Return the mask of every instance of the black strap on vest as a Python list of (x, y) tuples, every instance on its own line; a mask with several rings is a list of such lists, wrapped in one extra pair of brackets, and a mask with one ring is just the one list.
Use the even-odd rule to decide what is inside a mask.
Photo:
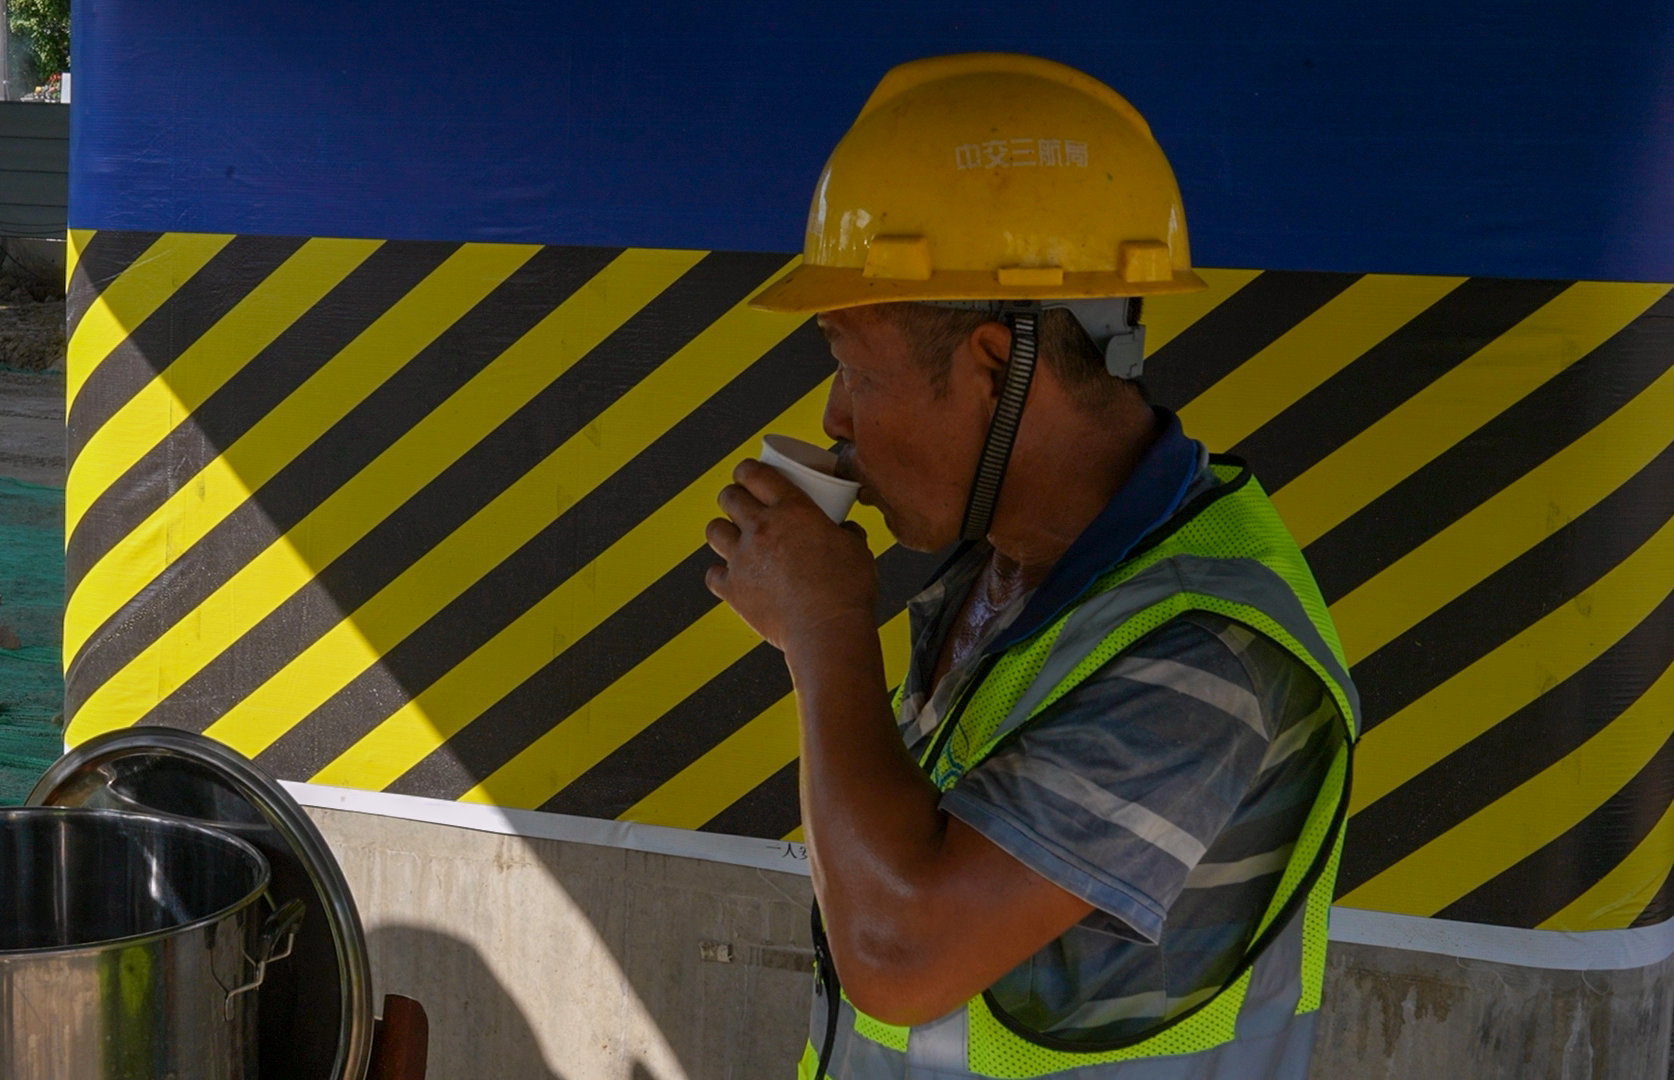
[(984, 539), (991, 525), (1036, 365), (1038, 350), (1038, 323), (1041, 306), (1033, 301), (1005, 305), (1012, 337), (1006, 374), (1000, 397), (990, 425), (968, 500), (960, 536), (967, 541)]
[(840, 1014), (840, 987), (817, 899), (810, 908), (811, 936), (815, 954), (816, 992), (826, 998), (826, 1025), (813, 1080), (824, 1080), (833, 1054), (836, 1032)]

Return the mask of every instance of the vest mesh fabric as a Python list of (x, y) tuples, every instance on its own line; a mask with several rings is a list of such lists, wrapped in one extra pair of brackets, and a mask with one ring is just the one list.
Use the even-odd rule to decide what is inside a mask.
[(856, 1014), (855, 1031), (862, 1036), (880, 1044), (902, 1052), (906, 1052), (909, 1029), (905, 1027), (887, 1024), (857, 1010)]
[[(1327, 922), (1344, 831), (1338, 825), (1356, 724), (1353, 699), (1321, 660), (1278, 620), (1257, 607), (1191, 588), (1182, 577), (1176, 590), (1118, 623), (1030, 712), (1031, 719), (1148, 634), (1181, 615), (1196, 610), (1217, 612), (1263, 634), (1309, 666), (1333, 696), (1344, 722), (1345, 735), (1252, 941), (1258, 941), (1300, 899), (1304, 921), (1299, 1015), (1319, 1008), (1323, 977)], [(1223, 485), (1214, 500), (1161, 539), (1100, 577), (1082, 600), (1104, 593), (1177, 556), (1249, 561), (1252, 573), (1275, 573), (1295, 598), (1341, 670), (1346, 670), (1339, 639), (1306, 561), (1260, 486), (1241, 467), (1218, 462), (1213, 466)], [(1252, 974), (1247, 963), (1239, 976), (1195, 1011), (1134, 1044), (1102, 1051), (1052, 1048), (1044, 1037), (1024, 1038), (995, 1015), (983, 994), (968, 1002), (968, 1067), (972, 1074), (1004, 1080), (1025, 1080), (1071, 1069), (1204, 1051), (1232, 1041)], [(1018, 729), (998, 730), (1040, 673), (1076, 607), (1069, 608), (1044, 629), (1005, 651), (963, 707), (948, 710), (956, 725), (936, 761), (924, 763), (939, 789), (946, 791)], [(854, 1033), (904, 1054), (911, 1032), (856, 1012)], [(1333, 845), (1317, 878), (1308, 883), (1327, 841)]]

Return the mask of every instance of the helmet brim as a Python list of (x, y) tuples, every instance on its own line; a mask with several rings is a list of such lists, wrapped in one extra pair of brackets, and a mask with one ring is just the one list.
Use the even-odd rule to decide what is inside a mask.
[(880, 303), (955, 300), (1035, 300), (1162, 295), (1200, 291), (1208, 286), (1193, 270), (1176, 270), (1168, 281), (1130, 282), (1114, 271), (1065, 272), (1061, 284), (1030, 286), (1000, 284), (994, 271), (937, 270), (927, 279), (868, 277), (859, 269), (809, 265), (804, 262), (751, 298), (750, 306), (774, 312), (809, 314)]

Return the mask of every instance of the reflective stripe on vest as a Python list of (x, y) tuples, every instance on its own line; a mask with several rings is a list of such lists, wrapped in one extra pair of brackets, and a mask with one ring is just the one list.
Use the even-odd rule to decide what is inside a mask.
[[(1306, 1074), (1324, 971), (1327, 921), (1342, 844), (1351, 754), (1360, 709), (1333, 624), (1303, 556), (1259, 485), (1239, 461), (1219, 457), (1211, 463), (1221, 483), (1157, 530), (1051, 624), (990, 660), (990, 669), (948, 714), (924, 765), (944, 792), (1042, 711), (1155, 629), (1188, 611), (1214, 611), (1261, 633), (1314, 670), (1337, 703), (1346, 733), (1236, 977), (1216, 994), (1133, 1041), (1090, 1050), (1031, 1032), (1002, 1014), (990, 994), (979, 995), (943, 1019), (909, 1029), (884, 1024), (841, 1001), (829, 1075), (836, 1080), (1025, 1080), (1046, 1075), (1094, 1080), (1301, 1080)], [(825, 1032), (827, 1004), (816, 991), (811, 1038), (798, 1075), (811, 1080)]]

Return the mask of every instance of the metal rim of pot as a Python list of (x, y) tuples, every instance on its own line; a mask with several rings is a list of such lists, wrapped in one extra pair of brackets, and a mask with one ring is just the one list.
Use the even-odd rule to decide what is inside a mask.
[(97, 808), (50, 806), (0, 807), (0, 825), (9, 819), (44, 815), (141, 822), (195, 832), (215, 843), (228, 843), (254, 859), (262, 869), (258, 886), (234, 902), (226, 905), (209, 914), (153, 931), (73, 945), (0, 950), (0, 954), (7, 958), (33, 958), (107, 951), (111, 948), (143, 945), (174, 935), (191, 932), (221, 921), (230, 915), (261, 900), (268, 892), (272, 874), (267, 859), (253, 846), (236, 836), (186, 819), (159, 814)]

